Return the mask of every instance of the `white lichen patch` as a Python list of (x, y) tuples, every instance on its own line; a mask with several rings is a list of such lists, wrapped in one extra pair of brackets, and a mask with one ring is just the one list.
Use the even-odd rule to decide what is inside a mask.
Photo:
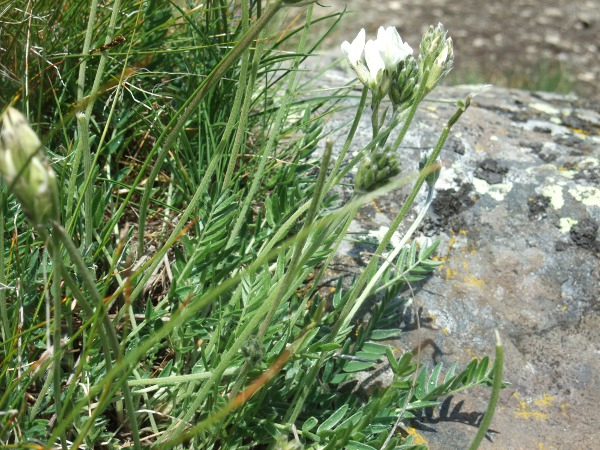
[(537, 102), (535, 102), (530, 104), (529, 105), (530, 108), (535, 110), (546, 114), (555, 116), (559, 114), (560, 110), (554, 107), (547, 103)]
[[(564, 200), (563, 191), (562, 187), (556, 184), (550, 184), (546, 186), (541, 190), (541, 194), (545, 196), (550, 198), (550, 202), (553, 208), (557, 210), (561, 209), (564, 205)], [(551, 183), (555, 181), (549, 178), (547, 181)]]
[(534, 166), (526, 168), (525, 171), (528, 174), (538, 174), (538, 173), (542, 174), (550, 172), (552, 172), (553, 175), (558, 169), (554, 164), (542, 164), (540, 165)]
[(578, 223), (578, 221), (568, 217), (564, 217), (559, 220), (559, 226), (560, 230), (563, 234), (567, 234), (571, 231), (572, 226)]
[(573, 179), (577, 173), (577, 171), (575, 170), (566, 169), (558, 168), (558, 174), (564, 178), (571, 179)]
[(600, 161), (596, 158), (591, 157), (587, 157), (579, 162), (577, 166), (579, 167), (577, 168), (594, 168), (600, 166)]
[(569, 188), (569, 193), (577, 200), (587, 206), (595, 206), (600, 207), (600, 189), (595, 187), (587, 186), (576, 186), (570, 190)]
[(475, 189), (479, 194), (484, 195), (488, 195), (495, 200), (499, 202), (503, 201), (508, 193), (512, 190), (513, 186), (513, 182), (508, 182), (490, 185), (487, 181), (477, 178), (473, 178), (473, 185)]
[(598, 112), (588, 109), (581, 109), (576, 112), (576, 116), (581, 119), (592, 124), (592, 125), (599, 126), (600, 124), (600, 115)]
[[(570, 180), (574, 179), (580, 169), (579, 164), (577, 169), (568, 169), (564, 167), (560, 167), (554, 164), (543, 164), (538, 166), (529, 167), (525, 169), (526, 173), (531, 175), (540, 174), (558, 176), (565, 179)], [(550, 179), (550, 182), (559, 184), (560, 186), (565, 185), (565, 180), (556, 180)]]
[(552, 136), (571, 135), (571, 131), (566, 127), (548, 120), (542, 120), (532, 119), (522, 124), (518, 123), (514, 125), (519, 126), (529, 131), (535, 131), (539, 129), (547, 129)]
[(452, 167), (444, 168), (441, 170), (439, 179), (436, 183), (436, 189), (448, 190), (449, 189), (458, 190), (459, 186), (456, 180), (462, 179), (462, 177), (459, 177), (454, 165)]

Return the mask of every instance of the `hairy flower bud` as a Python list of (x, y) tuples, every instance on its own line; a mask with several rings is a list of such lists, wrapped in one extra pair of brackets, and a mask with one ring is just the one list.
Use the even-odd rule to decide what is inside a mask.
[(355, 179), (355, 190), (358, 192), (369, 192), (386, 183), (392, 177), (396, 175), (400, 172), (400, 167), (396, 154), (387, 149), (376, 149), (368, 157), (364, 158), (359, 166)]
[(394, 110), (403, 109), (410, 106), (412, 102), (418, 78), (418, 68), (416, 60), (411, 56), (402, 61), (398, 64), (397, 75), (391, 85), (389, 94)]
[(451, 70), (453, 62), (453, 55), (452, 42), (451, 38), (448, 38), (445, 45), (442, 50), (436, 58), (431, 67), (426, 85), (426, 87), (429, 91), (433, 89), (447, 74)]
[(35, 133), (30, 127), (26, 119), (20, 112), (10, 106), (6, 111), (2, 119), (2, 129), (0, 133), (0, 150), (3, 154), (0, 158), (0, 168), (8, 184), (11, 184), (18, 174), (22, 169), (36, 153), (41, 146), (41, 142)]
[(436, 27), (430, 27), (423, 37), (420, 47), (420, 58), (419, 63), (422, 75), (426, 77), (425, 83), (426, 93), (431, 91), (447, 74), (451, 70), (453, 62), (453, 52), (452, 39), (446, 36), (448, 34), (440, 22)]
[(50, 219), (58, 219), (58, 193), (55, 173), (38, 152), (41, 146), (41, 141), (29, 125), (25, 117), (16, 109), (9, 107), (2, 117), (2, 127), (0, 131), (0, 172), (19, 200), (24, 208), (36, 225), (46, 224)]

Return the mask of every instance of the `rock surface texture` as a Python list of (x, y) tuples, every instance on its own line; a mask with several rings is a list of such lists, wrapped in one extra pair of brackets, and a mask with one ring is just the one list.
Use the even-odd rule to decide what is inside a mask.
[[(422, 347), (420, 358), (426, 364), (458, 362), (464, 366), (470, 359), (494, 353), (494, 328), (499, 330), (505, 349), (505, 378), (510, 384), (502, 393), (489, 436), (481, 448), (518, 449), (598, 448), (600, 433), (597, 422), (600, 397), (600, 112), (598, 104), (571, 96), (490, 88), (475, 96), (471, 106), (456, 125), (441, 154), (443, 166), (433, 206), (419, 234), (442, 240), (437, 255), (444, 263), (426, 282), (414, 287), (415, 300), (404, 315), (399, 314), (398, 325), (406, 330), (397, 344), (400, 348)], [(443, 405), (408, 424), (435, 449), (465, 449), (472, 439), (487, 404), (490, 390), (482, 389), (448, 398)], [(455, 101), (478, 89), (474, 86), (438, 87), (424, 103), (399, 153), (404, 175), (416, 171), (420, 152), (434, 147), (443, 125), (455, 110)], [(378, 235), (400, 209), (404, 195), (401, 190), (363, 207), (352, 229)], [(354, 146), (355, 152), (369, 140), (371, 131), (367, 111)], [(352, 108), (333, 118), (329, 124), (333, 129), (352, 119)], [(333, 71), (328, 83), (338, 86), (351, 78), (351, 74)], [(420, 310), (421, 329), (416, 331), (410, 309)], [(346, 256), (359, 254), (356, 249), (345, 247)], [(345, 129), (338, 131), (340, 146)]]

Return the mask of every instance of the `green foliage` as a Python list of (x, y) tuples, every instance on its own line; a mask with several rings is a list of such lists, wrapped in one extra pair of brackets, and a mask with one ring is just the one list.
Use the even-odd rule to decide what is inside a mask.
[[(398, 318), (405, 305), (404, 288), (427, 277), (440, 264), (431, 259), (437, 245), (410, 243), (410, 232), (397, 250), (389, 247), (390, 239), (425, 182), (429, 160), (389, 235), (380, 241), (364, 274), (353, 280), (339, 280), (333, 295), (322, 295), (323, 278), (360, 205), (400, 185), (397, 181), (341, 205), (334, 188), (383, 138), (377, 137), (352, 161), (344, 160), (365, 105), (366, 90), (360, 99), (355, 121), (338, 159), (330, 166), (333, 143), (326, 144), (323, 156), (317, 154), (326, 117), (351, 95), (351, 85), (323, 95), (317, 74), (300, 76), (299, 66), (324, 38), (310, 35), (312, 5), (299, 10), (284, 2), (210, 0), (203, 5), (188, 1), (98, 2), (9, 0), (1, 10), (4, 55), (0, 102), (22, 111), (41, 140), (58, 179), (60, 219), (32, 225), (4, 182), (0, 191), (0, 332), (0, 442), (6, 446), (177, 448), (257, 448), (300, 444), (309, 448), (416, 448), (411, 439), (392, 432), (398, 420), (411, 419), (414, 410), (436, 405), (439, 397), (491, 381), (488, 358), (472, 362), (464, 371), (421, 368), (409, 352), (397, 356), (386, 341), (401, 335)], [(394, 372), (392, 385), (363, 396), (349, 394), (358, 374), (380, 368), (383, 363)], [(295, 27), (286, 15), (303, 15), (305, 23)], [(333, 27), (341, 15), (319, 18)], [(407, 127), (417, 104), (404, 116)], [(369, 308), (366, 320), (358, 312)]]

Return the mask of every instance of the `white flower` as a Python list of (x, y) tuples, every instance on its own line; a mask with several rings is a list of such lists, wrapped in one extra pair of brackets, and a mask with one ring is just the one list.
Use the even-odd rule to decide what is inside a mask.
[(385, 63), (380, 53), (378, 41), (368, 40), (365, 46), (365, 58), (369, 73), (368, 85), (373, 89), (377, 87), (381, 83), (383, 76), (385, 67)]
[(361, 29), (356, 38), (350, 44), (348, 41), (344, 41), (341, 45), (342, 51), (346, 57), (350, 65), (356, 73), (362, 83), (367, 83), (369, 78), (369, 73), (364, 64), (365, 34), (365, 30)]
[(365, 43), (365, 30), (361, 29), (357, 36), (351, 43), (344, 41), (341, 46), (342, 51), (346, 57), (350, 65), (356, 73), (361, 82), (374, 89), (381, 80), (385, 66), (383, 59), (381, 57), (378, 44), (374, 41), (370, 40)]
[(387, 28), (381, 27), (378, 28), (377, 42), (380, 54), (388, 71), (392, 72), (396, 70), (399, 62), (412, 55), (413, 50), (407, 43), (403, 42), (395, 27), (391, 26)]
[(399, 62), (413, 53), (412, 49), (407, 43), (403, 43), (395, 27), (379, 27), (378, 36), (376, 40), (370, 40), (365, 43), (365, 30), (361, 29), (356, 38), (350, 44), (347, 40), (342, 43), (341, 48), (349, 63), (356, 73), (361, 82), (368, 85), (372, 90), (382, 86), (386, 69), (389, 75), (396, 70)]
[(344, 41), (341, 45), (341, 48), (343, 52), (352, 66), (356, 65), (362, 60), (365, 44), (365, 31), (363, 27), (360, 31), (355, 39), (350, 44), (348, 41)]

